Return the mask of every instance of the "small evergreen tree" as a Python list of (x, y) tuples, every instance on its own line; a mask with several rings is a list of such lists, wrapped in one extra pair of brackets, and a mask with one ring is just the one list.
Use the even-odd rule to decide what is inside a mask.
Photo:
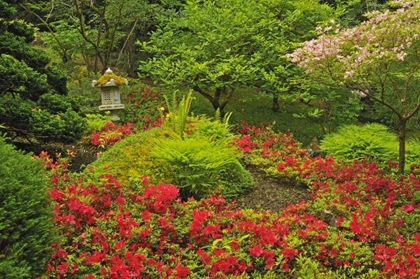
[(15, 150), (12, 145), (6, 144), (4, 138), (0, 136), (0, 248), (0, 278), (11, 279), (34, 278), (41, 275), (45, 269), (47, 260), (50, 258), (50, 245), (54, 238), (54, 223), (52, 217), (52, 211), (46, 194), (48, 183), (42, 176), (42, 169), (40, 163), (29, 156)]
[[(62, 123), (58, 126), (66, 126), (66, 130), (72, 130), (76, 134), (76, 139), (79, 139), (83, 131), (79, 131), (85, 127), (78, 127), (74, 128), (73, 122), (83, 122), (82, 118), (70, 112), (62, 111), (68, 115), (72, 115), (70, 122), (66, 122), (67, 118), (63, 115), (50, 110), (47, 108), (43, 111), (48, 113), (48, 117), (37, 124), (32, 114), (40, 108), (39, 98), (47, 93), (53, 93), (61, 95), (67, 95), (67, 90), (66, 83), (67, 79), (63, 72), (57, 68), (50, 65), (51, 59), (43, 50), (33, 47), (29, 44), (34, 41), (35, 37), (34, 29), (28, 24), (16, 16), (18, 1), (6, 1), (0, 0), (0, 104), (0, 117), (2, 124), (8, 127), (8, 132), (18, 135), (33, 136), (39, 135), (39, 131), (33, 128), (33, 124), (49, 126), (51, 121), (56, 122), (59, 118)], [(62, 139), (62, 136), (55, 136), (51, 139)], [(73, 138), (68, 139), (64, 137), (65, 141), (71, 141), (76, 140)], [(72, 111), (77, 108), (73, 106), (67, 109)], [(42, 136), (46, 137), (51, 136), (48, 134)]]

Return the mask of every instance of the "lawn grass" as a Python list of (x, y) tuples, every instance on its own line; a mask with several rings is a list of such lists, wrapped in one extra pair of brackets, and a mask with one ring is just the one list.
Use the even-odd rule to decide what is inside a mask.
[[(305, 105), (299, 102), (286, 102), (279, 99), (280, 108), (276, 113), (271, 109), (272, 103), (272, 98), (268, 96), (263, 95), (247, 90), (238, 90), (230, 100), (225, 108), (225, 112), (232, 112), (229, 123), (233, 125), (241, 125), (242, 120), (245, 120), (248, 124), (252, 124), (260, 126), (261, 123), (266, 123), (272, 126), (274, 131), (279, 132), (286, 132), (290, 131), (298, 141), (302, 142), (304, 145), (308, 145), (313, 137), (322, 137), (323, 133), (321, 125), (314, 118), (303, 119), (294, 117), (293, 114), (303, 112)], [(210, 102), (201, 95), (196, 92), (191, 111), (195, 114), (204, 114), (214, 116), (214, 111)]]

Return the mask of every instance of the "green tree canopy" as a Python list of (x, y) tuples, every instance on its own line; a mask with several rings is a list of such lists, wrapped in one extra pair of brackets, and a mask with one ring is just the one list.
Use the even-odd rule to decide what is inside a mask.
[(237, 87), (258, 87), (268, 92), (276, 94), (289, 91), (290, 86), (288, 79), (295, 72), (283, 55), (292, 50), (296, 42), (304, 41), (314, 35), (313, 31), (317, 25), (333, 17), (333, 11), (329, 6), (320, 4), (316, 1), (300, 0), (296, 1), (284, 0), (227, 0), (205, 1), (193, 0), (187, 2), (183, 11), (172, 17), (166, 18), (152, 35), (149, 43), (141, 43), (141, 50), (152, 55), (152, 58), (140, 64), (139, 71), (142, 76), (149, 76), (157, 83), (170, 87), (185, 86), (198, 92), (208, 99), (214, 108), (222, 111)]

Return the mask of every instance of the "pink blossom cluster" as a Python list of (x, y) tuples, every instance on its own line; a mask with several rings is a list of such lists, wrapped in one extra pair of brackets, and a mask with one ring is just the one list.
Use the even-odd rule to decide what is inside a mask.
[[(378, 12), (369, 14), (369, 20), (353, 28), (340, 30), (338, 24), (331, 28), (318, 29), (321, 33), (319, 38), (311, 40), (306, 42), (292, 53), (288, 55), (292, 62), (297, 64), (306, 70), (307, 73), (311, 73), (316, 72), (330, 75), (334, 80), (342, 80), (353, 79), (363, 75), (368, 75), (385, 69), (388, 62), (393, 61), (404, 61), (408, 55), (417, 53), (419, 43), (420, 26), (418, 23), (418, 15), (420, 11), (420, 3), (417, 1), (396, 1), (400, 8), (392, 12), (388, 10), (382, 13)], [(331, 29), (336, 30), (331, 35)]]

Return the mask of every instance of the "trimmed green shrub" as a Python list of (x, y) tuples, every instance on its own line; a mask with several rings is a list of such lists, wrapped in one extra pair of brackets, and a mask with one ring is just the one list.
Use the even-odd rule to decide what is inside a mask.
[(0, 278), (14, 278), (18, 279), (27, 278), (34, 278), (41, 275), (45, 271), (46, 263), (51, 257), (50, 245), (54, 239), (55, 234), (51, 208), (47, 196), (47, 191), (48, 183), (43, 176), (42, 171), (41, 162), (34, 160), (29, 156), (17, 151), (10, 145), (5, 143), (4, 137), (0, 137), (0, 218)]
[(376, 161), (381, 166), (386, 167), (389, 161), (392, 160), (398, 162), (398, 140), (396, 135), (388, 131), (388, 128), (381, 124), (374, 123), (370, 124), (366, 124), (362, 126), (348, 125), (340, 127), (336, 133), (328, 134), (320, 143), (320, 147), (321, 151), (331, 154), (336, 158), (348, 161), (367, 159), (371, 161)]
[(150, 151), (153, 145), (153, 138), (163, 137), (168, 138), (174, 134), (158, 128), (155, 128), (145, 132), (131, 135), (118, 142), (110, 149), (105, 152), (85, 170), (86, 174), (94, 179), (101, 174), (112, 174), (121, 184), (125, 185), (132, 184), (137, 186), (141, 185), (140, 180), (142, 176), (148, 176), (151, 182), (156, 184), (164, 182), (161, 173), (160, 169), (152, 169), (156, 167), (155, 162), (150, 161)]
[[(46, 141), (77, 142), (81, 138), (86, 129), (86, 120), (73, 109), (70, 102), (65, 101), (66, 97), (52, 94), (46, 94), (47, 97), (42, 97), (41, 101), (37, 103), (30, 100), (22, 99), (18, 97), (14, 98), (6, 96), (0, 100), (0, 119), (6, 123), (13, 123), (13, 125), (8, 125), (8, 133), (12, 136), (25, 136), (34, 137), (39, 140)], [(41, 103), (48, 106), (46, 108), (41, 106)], [(53, 99), (48, 100), (48, 96)]]
[(74, 142), (78, 141), (82, 137), (86, 130), (86, 120), (79, 115), (74, 111), (69, 109), (64, 112), (60, 112), (59, 114), (54, 114), (46, 110), (41, 109), (33, 110), (29, 123), (31, 127), (31, 131), (36, 134), (36, 138), (44, 141), (48, 141), (55, 140), (63, 142)]
[(37, 103), (40, 107), (47, 110), (51, 113), (56, 114), (64, 112), (68, 110), (75, 110), (77, 113), (80, 109), (76, 102), (72, 101), (72, 99), (66, 96), (55, 94), (49, 93), (41, 95)]

